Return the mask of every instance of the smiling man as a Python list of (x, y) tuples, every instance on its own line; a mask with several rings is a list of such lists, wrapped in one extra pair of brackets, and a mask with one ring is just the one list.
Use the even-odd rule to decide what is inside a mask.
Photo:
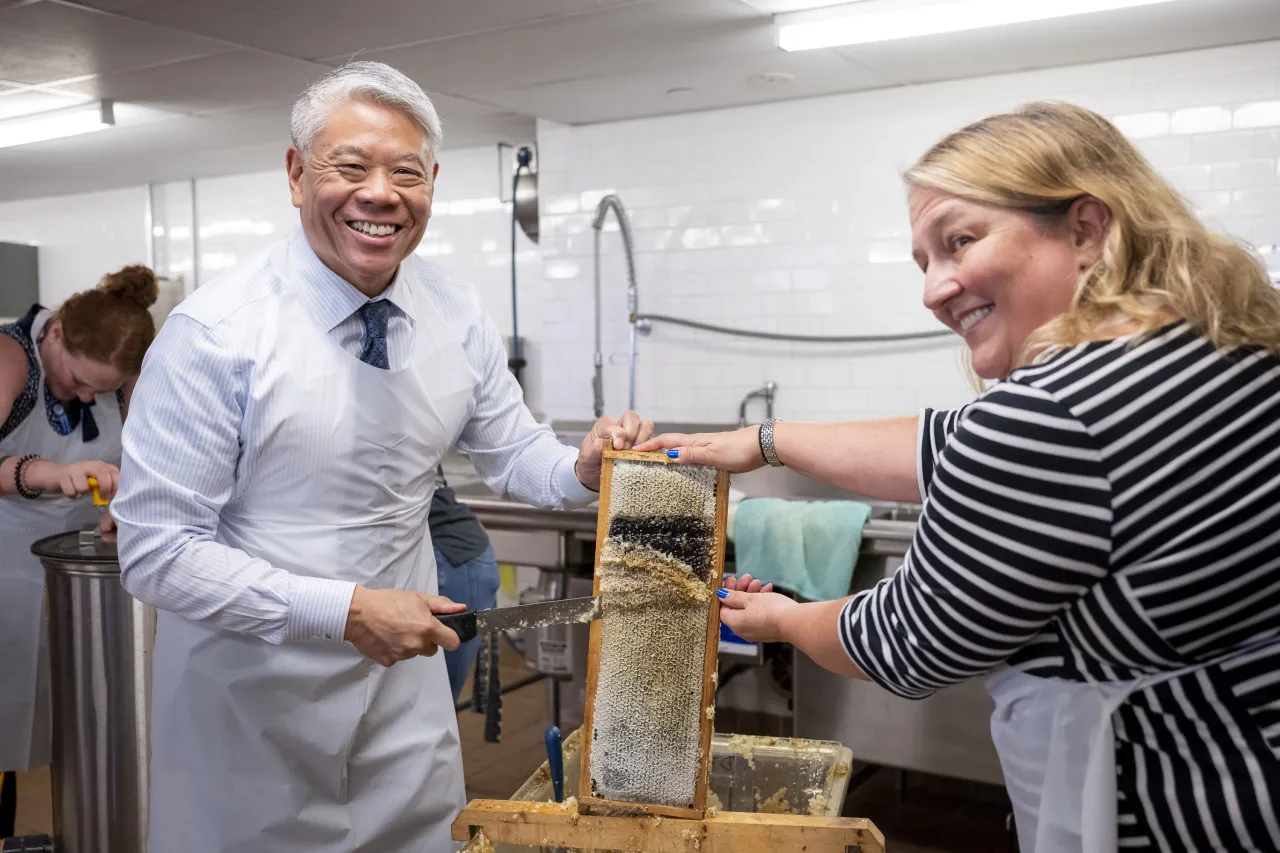
[(286, 168), (302, 228), (193, 295), (173, 312), (146, 358), (125, 433), (121, 492), (114, 503), (124, 586), (160, 611), (155, 645), (149, 850), (153, 853), (349, 853), (356, 850), (401, 853), (450, 850), (449, 823), (463, 804), (464, 789), (453, 700), (438, 647), (454, 649), (459, 638), (432, 615), (460, 609), (440, 596), (427, 522), (439, 458), (454, 443), (468, 451), (480, 475), (496, 491), (549, 507), (593, 499), (604, 443), (622, 448), (647, 437), (653, 426), (629, 412), (619, 422), (603, 417), (578, 451), (563, 446), (530, 415), (508, 370), (501, 336), (472, 289), (413, 253), (429, 222), (441, 131), (432, 103), (415, 83), (386, 65), (358, 61), (326, 74), (301, 96), (293, 110)]

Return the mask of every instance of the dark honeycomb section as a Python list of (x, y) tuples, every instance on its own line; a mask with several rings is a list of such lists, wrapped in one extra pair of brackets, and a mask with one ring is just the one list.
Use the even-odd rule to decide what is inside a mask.
[(700, 580), (706, 581), (710, 579), (714, 550), (714, 527), (697, 518), (656, 516), (645, 518), (616, 517), (609, 524), (609, 537), (624, 543), (642, 545), (686, 563)]

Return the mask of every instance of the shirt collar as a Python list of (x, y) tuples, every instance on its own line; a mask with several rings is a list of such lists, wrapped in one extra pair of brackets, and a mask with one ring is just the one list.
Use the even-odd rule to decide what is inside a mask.
[(331, 331), (368, 302), (384, 298), (412, 322), (416, 321), (410, 283), (412, 278), (411, 265), (402, 262), (390, 286), (372, 300), (354, 286), (324, 264), (311, 247), (303, 229), (299, 226), (292, 238), (291, 253), (296, 271), (303, 285), (302, 291), (317, 319), (327, 331)]

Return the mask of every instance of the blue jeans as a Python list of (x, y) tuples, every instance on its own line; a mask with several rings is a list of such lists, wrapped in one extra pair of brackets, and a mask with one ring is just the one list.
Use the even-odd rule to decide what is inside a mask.
[[(455, 602), (467, 604), (468, 609), (475, 610), (493, 608), (496, 604), (496, 595), (499, 584), (499, 571), (492, 548), (488, 546), (478, 557), (454, 567), (439, 549), (435, 549), (437, 566), (439, 593)], [(449, 681), (455, 704), (472, 669), (480, 648), (481, 638), (478, 637), (461, 645), (456, 651), (444, 652)]]

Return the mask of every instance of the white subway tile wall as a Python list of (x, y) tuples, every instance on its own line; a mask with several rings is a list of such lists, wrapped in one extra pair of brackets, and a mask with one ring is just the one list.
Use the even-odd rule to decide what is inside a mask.
[[(592, 361), (592, 213), (602, 195), (616, 192), (632, 217), (641, 311), (763, 331), (834, 336), (937, 330), (937, 321), (920, 305), (922, 278), (912, 262), (901, 171), (942, 135), (984, 115), (1040, 98), (1071, 100), (1109, 115), (1215, 227), (1267, 249), (1280, 242), (1280, 41), (595, 126), (539, 125), (543, 211), (541, 336), (545, 410), (556, 417), (590, 417)], [(755, 341), (659, 324), (638, 345), (636, 406), (655, 420), (734, 421), (743, 395), (770, 380), (778, 383), (776, 414), (787, 419), (830, 419), (905, 414), (926, 405), (953, 406), (973, 396), (954, 340), (847, 346)], [(617, 413), (627, 404), (626, 271), (612, 220), (601, 238), (606, 409)], [(1280, 267), (1280, 251), (1265, 256)], [(750, 419), (764, 416), (756, 402)]]
[[(1251, 242), (1280, 270), (1280, 42), (1272, 42), (701, 113), (580, 127), (538, 124), (542, 243), (537, 247), (519, 234), (520, 332), (529, 342), (526, 387), (533, 408), (551, 418), (590, 418), (592, 361), (592, 213), (602, 196), (617, 192), (632, 217), (641, 310), (760, 331), (824, 335), (898, 333), (941, 328), (920, 303), (922, 278), (910, 260), (910, 239), (900, 173), (938, 137), (975, 119), (1035, 98), (1057, 98), (1080, 103), (1112, 117), (1166, 176), (1219, 228)], [(734, 422), (742, 395), (770, 380), (778, 383), (776, 415), (797, 420), (884, 416), (961, 403), (972, 396), (956, 341), (835, 346), (749, 340), (661, 325), (638, 342), (637, 408), (660, 421)], [(146, 258), (144, 187), (0, 204), (0, 239), (41, 243), (41, 297), (54, 304), (122, 263)], [(510, 334), (510, 217), (501, 201), (496, 149), (445, 150), (430, 228), (419, 250), (472, 281), (504, 334)], [(282, 170), (196, 181), (201, 281), (206, 281), (296, 224)], [(626, 278), (616, 223), (610, 219), (601, 238), (606, 409), (617, 414), (627, 404)], [(193, 281), (189, 182), (154, 187), (155, 260), (161, 271)], [(756, 401), (748, 414), (759, 421), (764, 407)]]

